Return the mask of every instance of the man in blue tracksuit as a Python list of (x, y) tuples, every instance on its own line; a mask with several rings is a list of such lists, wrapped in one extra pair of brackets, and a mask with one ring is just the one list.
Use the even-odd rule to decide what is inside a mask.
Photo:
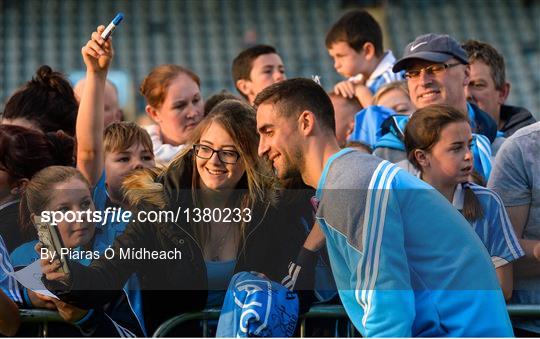
[(317, 220), (324, 233), (334, 276), (341, 299), (349, 317), (363, 336), (430, 336), (502, 337), (513, 335), (503, 296), (489, 256), (467, 221), (434, 189), (387, 161), (349, 149), (340, 150), (335, 138), (333, 109), (330, 100), (320, 86), (308, 79), (290, 79), (267, 88), (256, 97), (257, 127), (260, 134), (259, 154), (269, 159), (281, 180), (299, 174), (307, 185), (317, 188), (318, 207)]

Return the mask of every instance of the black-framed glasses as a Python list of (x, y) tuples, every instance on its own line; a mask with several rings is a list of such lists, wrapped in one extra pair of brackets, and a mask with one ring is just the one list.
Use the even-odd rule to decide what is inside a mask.
[(210, 159), (216, 152), (220, 161), (226, 164), (233, 164), (237, 163), (237, 162), (240, 157), (240, 153), (236, 151), (232, 150), (215, 150), (207, 145), (199, 144), (195, 144), (193, 147), (196, 156), (202, 159)]
[(447, 69), (463, 64), (458, 62), (459, 63), (448, 64), (442, 63), (444, 64), (435, 64), (422, 68), (417, 69), (407, 70), (404, 75), (407, 79), (411, 79), (419, 77), (422, 71), (427, 74), (431, 75), (435, 75), (441, 73)]

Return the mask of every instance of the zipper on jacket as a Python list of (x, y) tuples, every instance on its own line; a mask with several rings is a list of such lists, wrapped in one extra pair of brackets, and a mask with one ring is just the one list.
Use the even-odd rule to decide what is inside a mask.
[[(188, 232), (181, 227), (177, 222), (173, 222), (179, 229), (190, 237), (197, 246), (199, 249), (201, 256), (203, 259), (203, 264), (204, 262), (204, 253), (200, 245), (196, 239)], [(195, 264), (194, 261), (195, 256), (190, 246), (189, 245), (192, 256), (192, 262)], [(204, 271), (206, 276), (207, 276), (206, 267), (206, 265), (203, 265), (203, 271)], [(197, 267), (197, 265), (195, 265), (193, 266)]]
[[(270, 203), (267, 203), (263, 213), (259, 221), (255, 227), (253, 227), (246, 237), (243, 243), (242, 248), (238, 253), (236, 259), (237, 260), (234, 271), (235, 272), (238, 265), (238, 260), (244, 252), (247, 244), (248, 240), (251, 236), (258, 228), (262, 223), (266, 216), (270, 207)], [(173, 222), (176, 226), (190, 237), (196, 244), (199, 249), (204, 262), (204, 253), (200, 245), (192, 235), (181, 227), (177, 222)], [(206, 265), (202, 265), (205, 267), (203, 269), (206, 273)]]
[[(238, 252), (237, 259), (242, 255), (245, 250), (247, 242), (250, 237), (254, 232), (261, 224), (263, 220), (264, 220), (270, 206), (270, 203), (267, 203), (266, 207), (259, 222), (258, 223), (248, 234), (245, 239), (242, 246), (242, 249)], [(235, 265), (235, 269), (236, 271), (236, 267)]]

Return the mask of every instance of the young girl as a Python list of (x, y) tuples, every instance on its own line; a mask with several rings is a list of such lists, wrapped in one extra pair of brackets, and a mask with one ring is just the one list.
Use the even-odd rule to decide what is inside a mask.
[(373, 105), (383, 106), (392, 109), (398, 114), (406, 115), (410, 116), (416, 109), (410, 98), (409, 91), (406, 82), (402, 81), (395, 81), (386, 84), (380, 87), (375, 94), (373, 100)]
[[(50, 166), (35, 174), (28, 184), (20, 204), (25, 210), (23, 216), (27, 227), (33, 227), (32, 216), (40, 216), (45, 211), (61, 211), (67, 217), (67, 212), (95, 210), (91, 196), (89, 183), (79, 171), (72, 167), (56, 166)], [(121, 293), (115, 294), (115, 301), (104, 307), (87, 310), (79, 308), (56, 299), (36, 294), (36, 297), (48, 303), (52, 303), (64, 319), (75, 324), (83, 335), (102, 336), (132, 336), (136, 333), (142, 335), (142, 330), (125, 297)], [(89, 253), (100, 252), (95, 241), (96, 229), (95, 224), (85, 216), (72, 222), (66, 221), (59, 221), (57, 227), (64, 247), (70, 249), (79, 263), (88, 266), (93, 258)], [(21, 246), (12, 253), (12, 262), (15, 267), (28, 265), (39, 258), (39, 254), (35, 251), (36, 241), (32, 241)]]
[(473, 168), (473, 159), (470, 147), (473, 140), (470, 125), (466, 116), (452, 107), (441, 105), (434, 105), (416, 111), (408, 123), (405, 130), (405, 143), (408, 160), (420, 171), (419, 177), (435, 188), (459, 210), (470, 223), (490, 254), (506, 300), (512, 296), (513, 279), (512, 262), (524, 255), (523, 251), (518, 242), (501, 200), (497, 194), (490, 190), (470, 182)]

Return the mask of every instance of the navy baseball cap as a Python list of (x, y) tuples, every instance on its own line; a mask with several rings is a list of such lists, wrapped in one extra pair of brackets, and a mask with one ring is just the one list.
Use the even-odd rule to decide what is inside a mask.
[(439, 63), (445, 62), (453, 57), (459, 60), (464, 64), (468, 64), (468, 58), (467, 54), (457, 41), (448, 35), (430, 33), (419, 36), (412, 42), (407, 45), (402, 58), (395, 63), (392, 70), (396, 73), (407, 68), (408, 65), (412, 59), (419, 59)]

